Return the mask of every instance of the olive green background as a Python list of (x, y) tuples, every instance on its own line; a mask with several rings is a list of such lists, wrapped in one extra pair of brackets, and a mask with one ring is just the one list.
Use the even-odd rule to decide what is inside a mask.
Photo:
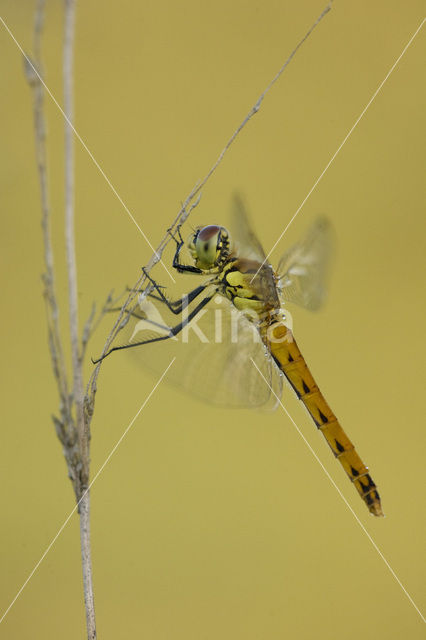
[[(424, 631), (420, 617), (282, 409), (271, 414), (213, 409), (162, 383), (92, 488), (92, 519), (95, 598), (99, 639), (127, 638), (209, 640), (305, 638), (332, 640), (422, 638)], [(328, 303), (317, 315), (292, 308), (297, 340), (326, 397), (369, 466), (382, 496), (386, 519), (372, 518), (296, 399), (286, 389), (284, 403), (326, 469), (419, 607), (425, 603), (424, 386), (425, 357), (424, 312), (425, 223), (421, 135), (425, 101), (422, 61), (425, 54), (425, 33), (422, 29), (276, 249), (272, 261), (302, 234), (319, 213), (326, 213), (335, 228), (338, 247)], [(75, 126), (153, 245), (157, 244), (195, 182), (205, 175), (230, 135), (324, 6), (321, 1), (289, 2), (110, 2), (78, 4), (75, 49)], [(48, 354), (41, 281), (42, 263), (39, 193), (34, 155), (31, 94), (24, 78), (21, 53), (0, 24), (1, 132), (1, 446), (0, 610), (5, 610), (74, 506), (74, 498), (50, 417), (58, 408)], [(299, 52), (206, 187), (191, 224), (227, 222), (231, 193), (239, 188), (249, 204), (253, 223), (267, 251), (272, 246), (421, 22), (422, 2), (338, 2)], [(100, 305), (109, 290), (134, 282), (152, 252), (81, 145), (76, 143), (76, 230), (81, 320), (86, 319), (94, 298)], [(84, 638), (85, 632), (77, 516), (73, 516), (0, 626), (1, 639)], [(118, 354), (105, 363), (100, 378), (92, 436), (92, 469), (95, 474), (153, 387), (156, 377), (135, 368), (131, 359)], [(67, 332), (63, 229), (63, 118), (47, 98), (49, 168), (55, 252), (63, 327)], [(47, 84), (61, 104), (62, 2), (49, 2), (43, 52)], [(25, 50), (31, 51), (33, 2), (1, 0), (1, 14)], [(111, 324), (107, 317), (89, 347), (90, 355), (98, 354)], [(165, 286), (171, 283), (160, 265), (154, 274)]]

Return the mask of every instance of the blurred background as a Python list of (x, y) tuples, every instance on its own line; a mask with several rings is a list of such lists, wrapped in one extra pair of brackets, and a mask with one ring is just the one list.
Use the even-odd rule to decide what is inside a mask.
[[(161, 383), (92, 489), (92, 534), (96, 613), (99, 638), (199, 639), (358, 638), (422, 638), (422, 620), (282, 410), (269, 414), (214, 409)], [(287, 389), (284, 394), (285, 405), (323, 464), (418, 606), (424, 607), (424, 374), (425, 362), (424, 311), (425, 224), (421, 132), (426, 100), (420, 66), (425, 54), (425, 29), (416, 38), (270, 258), (276, 264), (282, 251), (302, 236), (317, 214), (326, 214), (334, 225), (338, 249), (326, 308), (316, 314), (292, 308), (295, 336), (324, 393), (369, 467), (381, 493), (386, 519), (372, 518), (300, 405)], [(204, 176), (237, 126), (325, 5), (321, 1), (143, 2), (78, 3), (75, 50), (75, 127), (152, 243), (156, 246), (194, 184)], [(50, 417), (58, 408), (48, 352), (40, 275), (43, 270), (39, 191), (35, 164), (31, 93), (24, 77), (22, 55), (0, 24), (1, 122), (1, 291), (3, 305), (0, 353), (2, 358), (0, 478), (2, 500), (0, 606), (3, 613), (74, 506), (74, 495)], [(253, 223), (266, 249), (270, 249), (421, 22), (423, 2), (338, 2), (301, 49), (203, 191), (202, 200), (189, 223), (227, 223), (232, 193), (237, 189), (246, 197)], [(81, 323), (88, 317), (93, 299), (101, 305), (110, 289), (133, 283), (152, 252), (81, 145), (76, 143), (76, 231)], [(75, 514), (1, 625), (1, 639), (85, 638), (78, 524)], [(92, 429), (92, 474), (99, 468), (151, 390), (157, 378), (135, 367), (132, 359), (116, 353), (102, 368)], [(50, 188), (55, 255), (63, 329), (67, 331), (63, 225), (63, 118), (53, 103), (46, 98)], [(46, 83), (62, 104), (63, 3), (48, 0), (43, 50)], [(1, 15), (24, 49), (31, 53), (34, 2), (1, 0)], [(113, 320), (106, 317), (89, 347), (89, 355), (98, 355)], [(163, 285), (171, 284), (160, 265), (153, 273)]]

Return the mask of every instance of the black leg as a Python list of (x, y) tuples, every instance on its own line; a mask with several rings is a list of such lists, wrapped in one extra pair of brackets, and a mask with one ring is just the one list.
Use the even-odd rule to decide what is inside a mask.
[[(173, 311), (174, 310), (170, 308), (180, 303), (180, 300), (170, 300), (165, 296), (161, 297), (156, 295), (152, 293), (148, 293), (147, 296), (148, 297), (157, 301), (159, 301), (165, 304)], [(132, 291), (137, 291), (140, 293), (145, 293), (145, 290), (141, 289), (142, 290), (129, 290)]]
[(161, 286), (156, 283), (145, 270), (143, 267), (142, 271), (155, 289), (159, 295), (147, 294), (151, 297), (164, 303), (169, 309), (173, 313), (177, 315), (181, 313), (184, 308), (185, 308), (208, 287), (212, 283), (208, 282), (197, 287), (184, 296), (179, 300), (169, 300), (164, 294)]
[[(126, 316), (131, 316), (149, 323), (150, 324), (163, 330), (168, 331), (171, 329), (167, 326), (156, 322), (147, 317), (143, 315), (141, 315), (134, 311), (125, 311)], [(107, 311), (109, 312), (119, 312), (123, 309), (122, 308), (116, 307), (117, 308), (112, 308)]]
[[(165, 303), (164, 299), (166, 296), (161, 297), (156, 295), (152, 293), (148, 293), (147, 296), (155, 300)], [(146, 293), (146, 289), (136, 289), (127, 287), (127, 291), (129, 292), (140, 293)], [(167, 299), (169, 304), (173, 306), (179, 302), (179, 300), (175, 301), (171, 301), (166, 298)], [(157, 285), (158, 287), (163, 288), (161, 285)]]
[(178, 236), (178, 240), (171, 232), (169, 232), (171, 236), (176, 243), (177, 246), (172, 265), (179, 273), (183, 273), (202, 274), (203, 272), (202, 270), (192, 265), (185, 265), (180, 262), (180, 254), (181, 250), (184, 245), (184, 241), (181, 236), (180, 225), (177, 228), (176, 232)]
[[(130, 311), (126, 310), (124, 314), (129, 315), (139, 319), (145, 320), (146, 318), (143, 316), (134, 311)], [(122, 307), (115, 307), (108, 309), (107, 312), (120, 312), (122, 309)]]
[(94, 365), (100, 362), (113, 352), (124, 349), (136, 347), (155, 342), (163, 341), (179, 334), (185, 326), (187, 326), (192, 319), (201, 311), (203, 307), (207, 305), (214, 296), (216, 292), (215, 290), (211, 295), (205, 297), (188, 316), (187, 318), (177, 325), (170, 329), (170, 333), (167, 335), (154, 338), (130, 344), (113, 347), (103, 356), (95, 360), (91, 359)]

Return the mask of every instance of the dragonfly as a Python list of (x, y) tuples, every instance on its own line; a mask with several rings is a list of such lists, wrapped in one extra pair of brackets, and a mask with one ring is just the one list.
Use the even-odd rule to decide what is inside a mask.
[[(94, 363), (119, 350), (144, 346), (144, 355), (148, 357), (148, 349), (155, 346), (151, 358), (144, 356), (144, 361), (155, 362), (155, 368), (161, 368), (159, 343), (171, 345), (199, 318), (204, 315), (214, 299), (221, 304), (221, 310), (214, 308), (214, 314), (221, 312), (229, 322), (221, 319), (220, 340), (188, 340), (180, 346), (180, 367), (174, 382), (203, 400), (224, 406), (274, 409), (280, 402), (284, 380), (290, 386), (307, 411), (369, 510), (375, 516), (383, 516), (379, 493), (369, 471), (321, 392), (294, 338), (290, 314), (285, 306), (288, 301), (311, 310), (319, 309), (323, 301), (332, 245), (330, 224), (323, 218), (316, 221), (303, 240), (285, 252), (275, 272), (249, 222), (241, 197), (234, 198), (232, 233), (225, 227), (215, 224), (195, 227), (186, 244), (183, 239), (180, 225), (172, 236), (176, 243), (173, 265), (178, 273), (205, 276), (205, 281), (177, 300), (169, 299), (160, 285), (147, 273), (152, 288), (148, 295), (143, 291), (137, 305), (127, 313), (137, 321), (125, 343), (112, 348)], [(182, 316), (181, 321), (173, 326), (167, 325), (152, 303), (152, 298), (173, 314)], [(189, 264), (181, 258), (185, 248)], [(214, 322), (209, 321), (202, 326), (213, 326)], [(162, 353), (171, 356), (169, 347)]]

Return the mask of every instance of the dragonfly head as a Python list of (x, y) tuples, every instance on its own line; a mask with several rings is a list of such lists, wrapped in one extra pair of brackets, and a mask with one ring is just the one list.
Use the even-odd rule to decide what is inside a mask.
[(221, 267), (225, 262), (230, 253), (230, 235), (226, 228), (216, 225), (208, 225), (210, 226), (198, 227), (190, 237), (188, 243), (188, 249), (195, 263), (195, 266), (203, 270), (208, 270)]

